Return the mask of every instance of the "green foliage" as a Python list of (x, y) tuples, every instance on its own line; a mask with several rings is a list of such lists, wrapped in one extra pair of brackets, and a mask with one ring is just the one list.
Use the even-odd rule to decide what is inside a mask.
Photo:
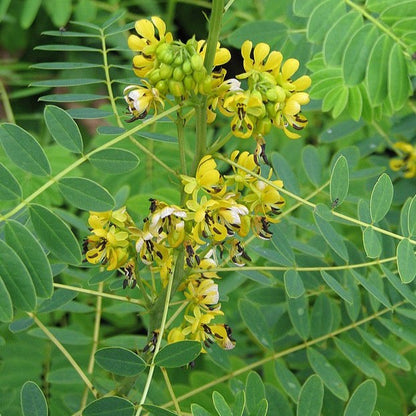
[[(222, 46), (240, 48), (244, 41), (265, 42), (288, 58), (300, 60), (300, 72), (311, 75), (311, 103), (301, 109), (310, 121), (298, 140), (288, 140), (281, 131), (265, 135), (267, 156), (284, 187), (278, 190), (286, 201), (277, 224), (271, 226), (272, 241), (245, 240), (245, 250), (251, 259), (243, 268), (221, 263), (219, 287), (222, 305), (237, 346), (230, 351), (189, 340), (166, 345), (148, 336), (149, 308), (159, 289), (154, 270), (140, 269), (140, 275), (152, 299), (146, 299), (139, 288), (124, 288), (120, 272), (83, 263), (82, 243), (88, 232), (87, 211), (107, 211), (125, 206), (137, 224), (142, 224), (148, 214), (149, 197), (180, 205), (180, 154), (174, 97), (156, 117), (149, 115), (129, 125), (123, 95), (124, 86), (140, 83), (133, 73), (126, 39), (136, 20), (153, 14), (164, 17), (170, 30), (185, 35), (199, 31), (197, 38), (207, 38), (205, 16), (210, 16), (209, 2), (147, 2), (68, 0), (60, 2), (0, 0), (2, 56), (0, 74), (1, 113), (0, 138), (0, 323), (1, 366), (0, 414), (132, 416), (137, 414), (163, 416), (177, 414), (237, 416), (414, 415), (415, 354), (416, 284), (416, 179), (405, 177), (405, 168), (393, 169), (393, 159), (410, 160), (394, 143), (403, 142), (415, 145), (416, 126), (414, 97), (416, 0), (294, 0), (254, 2), (243, 0), (227, 4), (220, 38)], [(235, 150), (254, 152), (254, 140), (225, 139), (231, 127), (219, 113), (214, 128), (206, 127), (208, 143), (227, 157)], [(185, 123), (185, 161), (190, 173), (195, 141), (193, 111), (188, 106), (181, 116)], [(174, 297), (164, 323), (175, 327), (180, 298)], [(239, 51), (234, 50), (228, 73), (237, 72)], [(218, 160), (222, 172), (233, 172), (226, 160)]]

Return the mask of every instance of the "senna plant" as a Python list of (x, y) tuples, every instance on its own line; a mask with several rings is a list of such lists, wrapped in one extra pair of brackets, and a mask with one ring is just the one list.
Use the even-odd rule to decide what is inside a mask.
[[(343, 0), (202, 2), (143, 5), (140, 13), (129, 4), (68, 0), (56, 14), (47, 2), (26, 2), (19, 10), (0, 2), (0, 15), (27, 28), (47, 11), (58, 30), (46, 30), (34, 52), (47, 61), (33, 63), (29, 75), (13, 63), (5, 62), (0, 85), (5, 120), (0, 126), (1, 159), (0, 170), (0, 325), (1, 359), (0, 413), (9, 415), (240, 415), (415, 415), (414, 376), (415, 353), (416, 201), (415, 107), (413, 98), (415, 33), (413, 29), (416, 1), (369, 0), (365, 3)], [(42, 94), (31, 117), (19, 108), (20, 98)], [(29, 78), (32, 86), (19, 90), (15, 81)]]

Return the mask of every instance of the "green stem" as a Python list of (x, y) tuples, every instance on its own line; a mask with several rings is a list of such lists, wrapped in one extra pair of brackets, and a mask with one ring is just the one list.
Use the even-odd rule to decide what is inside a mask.
[(219, 138), (208, 148), (207, 152), (208, 154), (212, 154), (220, 150), (233, 136), (232, 132), (230, 131), (228, 134), (221, 138)]
[(172, 29), (175, 13), (177, 0), (168, 0), (168, 3), (166, 17), (166, 24), (167, 28)]
[(175, 292), (177, 287), (183, 278), (184, 264), (184, 254), (182, 246), (178, 251), (176, 259), (175, 270), (173, 274), (169, 278), (168, 284), (166, 288), (159, 297), (150, 312), (150, 321), (149, 325), (150, 329), (149, 333), (158, 328), (159, 328), (159, 334), (155, 348), (149, 368), (149, 371), (144, 388), (140, 402), (137, 410), (135, 416), (140, 416), (143, 407), (142, 406), (146, 400), (153, 376), (155, 367), (155, 358), (160, 348), (164, 333), (167, 319), (167, 316), (171, 294)]
[[(217, 45), (221, 28), (222, 19), (224, 4), (224, 0), (212, 0), (212, 8), (209, 26), (209, 31), (204, 62), (204, 66), (208, 74), (211, 74), (213, 68)], [(206, 152), (207, 113), (207, 97), (202, 95), (199, 101), (195, 108), (196, 112), (196, 145), (192, 172), (194, 173), (200, 160)]]
[(187, 175), (186, 155), (185, 150), (185, 130), (184, 132), (185, 121), (183, 117), (181, 109), (177, 111), (177, 117), (175, 122), (177, 130), (178, 141), (181, 171), (182, 174)]
[(0, 79), (0, 91), (1, 99), (4, 109), (6, 116), (7, 121), (11, 123), (15, 123), (15, 120), (12, 108), (10, 104), (10, 103), (7, 92), (2, 81)]

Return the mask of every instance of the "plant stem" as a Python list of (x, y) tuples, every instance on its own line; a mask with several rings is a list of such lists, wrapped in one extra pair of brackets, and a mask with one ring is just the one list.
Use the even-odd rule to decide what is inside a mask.
[(78, 374), (84, 382), (95, 398), (97, 398), (98, 393), (93, 385), (84, 372), (79, 366), (77, 362), (75, 361), (71, 355), (59, 341), (48, 329), (36, 316), (36, 315), (30, 312), (26, 313), (33, 319), (36, 324), (49, 339), (62, 353)]
[[(102, 297), (98, 296), (96, 303), (96, 309), (94, 325), (93, 336), (93, 342), (89, 359), (88, 369), (87, 370), (87, 374), (92, 375), (94, 369), (95, 355), (97, 348), (99, 340), (99, 336), (101, 320), (102, 310)], [(84, 408), (86, 404), (88, 396), (88, 386), (86, 386), (84, 390), (83, 396), (81, 402), (81, 408)], [(99, 282), (98, 292), (102, 294), (104, 282)]]
[[(170, 275), (167, 287), (166, 288), (159, 297), (150, 313), (149, 333), (150, 332), (157, 328), (152, 326), (152, 322), (160, 328), (155, 348), (149, 368), (149, 371), (144, 388), (140, 402), (137, 410), (135, 416), (140, 416), (143, 407), (142, 406), (146, 400), (153, 376), (155, 367), (155, 358), (160, 348), (164, 333), (169, 305), (171, 294), (175, 291), (177, 286), (182, 279), (184, 267), (184, 254), (182, 246), (178, 251), (175, 261), (175, 269), (174, 273)], [(163, 305), (163, 309), (159, 307)]]
[(182, 113), (181, 109), (177, 111), (177, 117), (175, 122), (177, 130), (178, 141), (180, 161), (181, 171), (182, 174), (187, 175), (186, 155), (185, 150), (185, 136), (184, 131), (185, 121), (182, 115)]
[(15, 123), (15, 120), (13, 112), (7, 92), (2, 81), (0, 79), (0, 93), (1, 99), (4, 109), (6, 116), (7, 121), (10, 123)]
[[(221, 26), (224, 4), (224, 0), (212, 0), (212, 8), (209, 26), (209, 31), (204, 62), (204, 66), (208, 74), (211, 74), (213, 67)], [(195, 107), (196, 115), (196, 142), (192, 173), (196, 171), (199, 161), (206, 152), (207, 113), (207, 96), (201, 96)]]

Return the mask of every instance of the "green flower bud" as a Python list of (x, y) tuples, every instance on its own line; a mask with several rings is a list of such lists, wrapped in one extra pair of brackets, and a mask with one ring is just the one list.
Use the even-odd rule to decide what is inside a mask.
[(171, 79), (171, 80), (168, 81), (169, 92), (174, 96), (176, 97), (180, 97), (184, 95), (185, 92), (183, 83), (179, 81), (176, 81)]
[(268, 90), (267, 91), (265, 95), (266, 95), (267, 100), (272, 101), (277, 101), (279, 94), (278, 87), (275, 87)]
[(178, 66), (182, 65), (184, 59), (183, 58), (182, 53), (178, 53), (175, 58), (174, 57), (173, 64), (174, 66)]
[(173, 68), (169, 65), (162, 63), (160, 66), (160, 77), (163, 79), (167, 79), (171, 78), (173, 72)]
[(153, 85), (154, 85), (159, 81), (161, 80), (160, 70), (158, 69), (153, 69), (148, 75), (149, 82)]
[(173, 79), (177, 81), (182, 81), (185, 75), (181, 67), (176, 67), (173, 71)]
[(161, 95), (166, 95), (166, 94), (168, 91), (168, 85), (166, 81), (165, 80), (161, 80), (156, 83), (155, 88), (159, 91)]
[(191, 62), (192, 68), (196, 71), (200, 71), (203, 67), (203, 61), (202, 57), (198, 54), (196, 54), (191, 57)]
[(191, 74), (193, 70), (191, 64), (190, 60), (185, 60), (182, 66), (182, 68), (185, 74), (187, 75)]
[(169, 48), (169, 45), (166, 43), (163, 43), (159, 44), (156, 50), (156, 54), (157, 58), (163, 61), (163, 57), (167, 50), (168, 52)]
[(202, 70), (196, 71), (193, 72), (193, 77), (196, 82), (199, 83), (203, 81), (205, 77), (206, 72), (203, 67), (203, 69)]
[(186, 90), (186, 91), (190, 92), (194, 90), (196, 86), (196, 85), (195, 81), (191, 75), (186, 75), (183, 81), (184, 86)]

